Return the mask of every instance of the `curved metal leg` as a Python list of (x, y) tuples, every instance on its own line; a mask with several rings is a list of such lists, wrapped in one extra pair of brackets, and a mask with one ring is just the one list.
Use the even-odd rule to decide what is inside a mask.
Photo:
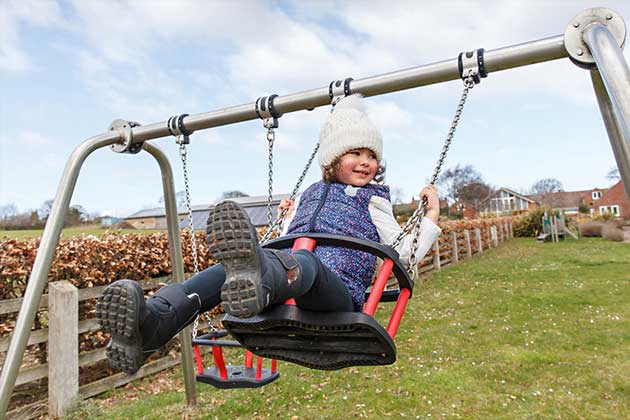
[(15, 382), (31, 330), (32, 324), (37, 311), (42, 294), (48, 280), (48, 274), (55, 254), (55, 250), (58, 243), (64, 220), (83, 162), (93, 151), (112, 144), (119, 140), (119, 134), (115, 132), (99, 135), (87, 140), (75, 149), (68, 160), (57, 191), (50, 214), (44, 229), (40, 244), (20, 309), (13, 334), (6, 355), (0, 376), (0, 418), (4, 418), (10, 401)]
[[(175, 190), (172, 170), (167, 157), (160, 149), (145, 142), (143, 148), (157, 160), (160, 167), (164, 193), (167, 225), (169, 242), (170, 257), (173, 270), (173, 277), (176, 282), (184, 282), (184, 268), (180, 233), (178, 219), (178, 215), (175, 196)], [(191, 327), (188, 327), (180, 332), (179, 336), (181, 345), (182, 363), (184, 374), (184, 380), (188, 405), (196, 404), (196, 393), (192, 354)]]
[(597, 70), (591, 70), (591, 76), (599, 105), (628, 198), (630, 199), (630, 70), (614, 37), (604, 25), (595, 24), (588, 27), (583, 34), (584, 41), (588, 46), (597, 66)]

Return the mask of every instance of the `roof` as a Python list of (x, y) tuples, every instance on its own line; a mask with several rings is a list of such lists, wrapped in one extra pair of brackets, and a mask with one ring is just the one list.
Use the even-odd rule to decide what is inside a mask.
[(593, 190), (583, 190), (581, 191), (555, 192), (551, 193), (529, 195), (530, 198), (543, 205), (553, 208), (577, 208), (583, 200), (586, 194), (588, 194)]
[[(243, 206), (250, 220), (255, 227), (268, 226), (267, 205), (266, 200), (264, 205), (251, 206)], [(193, 228), (196, 230), (205, 229), (206, 227), (207, 221), (211, 208), (206, 208), (205, 210), (193, 212)], [(187, 217), (179, 225), (180, 228), (187, 228), (189, 225)], [(276, 202), (272, 207), (272, 220), (277, 217)]]
[(498, 189), (500, 190), (499, 191), (503, 190), (514, 196), (522, 199), (529, 202), (534, 202), (536, 201), (530, 197), (532, 196), (526, 196), (517, 192), (514, 191), (506, 187), (502, 187)]
[[(229, 200), (233, 201), (246, 208), (249, 207), (266, 206), (268, 198), (267, 196), (255, 196), (251, 197), (242, 197), (230, 198)], [(144, 209), (136, 212), (126, 217), (125, 219), (134, 219), (152, 217), (165, 217), (165, 207), (155, 207), (157, 208)], [(208, 211), (216, 202), (215, 203), (196, 205), (191, 206), (193, 213), (203, 211)], [(277, 194), (272, 196), (272, 203), (277, 205), (283, 198), (289, 198), (290, 194)], [(178, 207), (178, 214), (186, 214), (188, 210), (184, 207)]]

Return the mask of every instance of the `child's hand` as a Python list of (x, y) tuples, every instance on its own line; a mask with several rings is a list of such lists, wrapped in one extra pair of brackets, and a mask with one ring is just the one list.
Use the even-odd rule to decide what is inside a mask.
[(420, 198), (424, 199), (425, 196), (427, 200), (426, 213), (425, 217), (429, 218), (432, 222), (437, 223), (439, 218), (440, 207), (438, 193), (436, 188), (434, 185), (428, 184), (420, 193)]
[(278, 214), (281, 214), (283, 210), (287, 209), (285, 216), (285, 218), (292, 214), (292, 213), (294, 209), (294, 201), (289, 199), (282, 199), (280, 203), (277, 208), (278, 212)]

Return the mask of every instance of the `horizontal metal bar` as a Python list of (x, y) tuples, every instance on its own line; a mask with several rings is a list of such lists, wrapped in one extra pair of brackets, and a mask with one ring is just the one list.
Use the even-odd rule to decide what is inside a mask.
[[(460, 78), (457, 57), (452, 59), (352, 81), (349, 88), (352, 93), (361, 93), (365, 96), (374, 96), (458, 79)], [(486, 51), (484, 57), (486, 69), (489, 73), (567, 57), (563, 35), (556, 36), (497, 49)], [(194, 131), (246, 121), (258, 119), (255, 109), (255, 102), (184, 117), (183, 122), (184, 128), (189, 131)], [(282, 114), (329, 105), (328, 86), (276, 97), (273, 106)], [(135, 143), (171, 135), (167, 127), (167, 120), (160, 122), (133, 128), (133, 142)]]

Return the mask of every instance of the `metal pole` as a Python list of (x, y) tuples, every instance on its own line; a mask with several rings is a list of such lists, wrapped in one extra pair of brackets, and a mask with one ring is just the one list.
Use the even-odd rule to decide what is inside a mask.
[[(185, 272), (182, 252), (181, 237), (179, 227), (174, 185), (172, 169), (167, 157), (160, 149), (152, 145), (145, 143), (142, 147), (157, 160), (160, 167), (165, 201), (166, 216), (171, 264), (173, 268), (173, 278), (175, 282), (183, 282), (185, 278)], [(186, 327), (179, 335), (181, 345), (182, 363), (187, 402), (189, 406), (196, 404), (196, 397), (195, 380), (192, 355), (191, 327)]]
[(622, 51), (614, 37), (604, 25), (598, 24), (592, 24), (583, 32), (583, 38), (596, 62), (597, 69), (591, 70), (591, 77), (600, 109), (625, 189), (627, 195), (630, 200), (630, 70), (623, 56)]
[(68, 160), (63, 174), (41, 239), (40, 244), (16, 322), (15, 327), (6, 355), (0, 376), (0, 419), (5, 416), (30, 333), (32, 324), (37, 311), (42, 293), (48, 281), (48, 275), (59, 239), (63, 224), (82, 164), (93, 151), (112, 144), (119, 140), (120, 134), (116, 132), (108, 132), (101, 135), (90, 138), (75, 149)]
[[(457, 57), (448, 60), (352, 81), (349, 86), (352, 93), (361, 93), (366, 96), (372, 96), (460, 79)], [(494, 72), (567, 57), (568, 54), (564, 46), (563, 36), (560, 35), (539, 40), (487, 51), (483, 54), (487, 72)], [(184, 128), (189, 131), (193, 131), (251, 120), (260, 119), (255, 111), (255, 102), (184, 117), (183, 122)], [(273, 105), (281, 114), (309, 109), (330, 104), (328, 93), (328, 85), (320, 88), (276, 97)], [(167, 122), (163, 121), (133, 128), (133, 142), (137, 143), (171, 135), (167, 127)]]

